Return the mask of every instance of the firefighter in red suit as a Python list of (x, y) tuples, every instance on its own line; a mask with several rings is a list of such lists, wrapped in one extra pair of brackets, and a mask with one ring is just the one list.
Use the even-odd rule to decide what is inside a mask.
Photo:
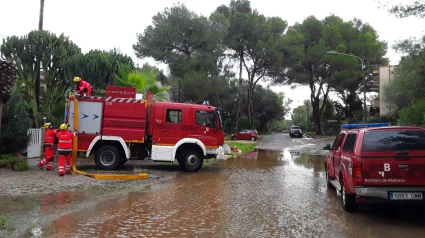
[(55, 138), (55, 134), (56, 134), (58, 130), (54, 129), (53, 128), (51, 124), (52, 123), (45, 123), (44, 126), (45, 130), (44, 143), (43, 147), (44, 149), (45, 158), (39, 161), (40, 162), (36, 165), (41, 169), (43, 169), (44, 165), (46, 165), (47, 171), (51, 171), (53, 168), (52, 163), (54, 159), (54, 154), (53, 149)]
[(74, 77), (74, 82), (76, 82), (76, 89), (77, 93), (81, 96), (90, 96), (92, 91), (92, 86), (87, 82), (82, 79), (83, 78), (78, 77)]
[[(58, 139), (58, 152), (59, 156), (58, 165), (58, 172), (59, 176), (63, 176), (65, 174), (63, 173), (69, 174), (71, 173), (70, 168), (71, 170), (71, 159), (73, 140), (74, 137), (77, 136), (77, 132), (72, 133), (68, 131), (68, 126), (67, 124), (63, 124), (60, 126), (60, 130), (56, 135)], [(64, 165), (65, 160), (66, 158), (66, 164)]]

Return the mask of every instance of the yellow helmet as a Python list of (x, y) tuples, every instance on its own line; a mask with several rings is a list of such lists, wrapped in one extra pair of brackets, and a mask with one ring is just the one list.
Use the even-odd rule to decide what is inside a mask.
[(60, 126), (60, 130), (67, 130), (68, 128), (67, 124), (61, 124)]
[(80, 82), (81, 80), (81, 78), (79, 77), (74, 77), (73, 81), (76, 82)]
[(51, 125), (51, 123), (45, 123), (44, 126), (45, 129), (49, 128)]

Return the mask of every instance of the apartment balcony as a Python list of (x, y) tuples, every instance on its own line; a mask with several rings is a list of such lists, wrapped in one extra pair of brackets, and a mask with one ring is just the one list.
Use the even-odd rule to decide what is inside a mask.
[(374, 99), (373, 103), (373, 107), (380, 107), (380, 99)]

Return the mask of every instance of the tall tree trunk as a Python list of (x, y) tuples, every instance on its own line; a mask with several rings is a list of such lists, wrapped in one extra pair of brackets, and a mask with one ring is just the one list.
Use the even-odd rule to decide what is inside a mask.
[[(37, 59), (37, 64), (36, 62), (37, 68), (37, 73), (35, 85), (36, 103), (38, 111), (40, 108), (40, 87), (41, 75), (40, 77), (41, 72), (40, 67), (41, 69), (41, 59)], [(43, 30), (44, 11), (44, 0), (40, 0), (40, 5), (39, 24), (39, 29), (40, 31)]]
[(40, 8), (39, 23), (39, 30), (42, 30), (43, 29), (43, 25), (44, 11), (44, 0), (40, 0)]
[(41, 76), (40, 78), (41, 70), (40, 71), (41, 66), (40, 59), (37, 59), (36, 65), (37, 69), (35, 85), (34, 84), (35, 89), (36, 105), (36, 106), (39, 111), (40, 107), (40, 86)]
[(4, 101), (0, 99), (0, 133), (1, 135), (1, 130), (2, 116), (3, 102)]
[(249, 124), (249, 128), (253, 128), (253, 103), (252, 105), (253, 91), (254, 87), (250, 80), (248, 92), (248, 110)]
[(237, 109), (236, 122), (236, 126), (235, 130), (238, 131), (239, 129), (240, 110), (241, 109), (242, 97), (243, 86), (242, 75), (243, 57), (243, 51), (241, 50), (239, 54), (240, 67), (239, 76), (239, 93)]
[(321, 126), (320, 122), (321, 124), (320, 110), (319, 105), (320, 101), (319, 99), (314, 97), (314, 98), (311, 99), (311, 102), (313, 110), (313, 118), (315, 127), (315, 131), (316, 135), (322, 135)]

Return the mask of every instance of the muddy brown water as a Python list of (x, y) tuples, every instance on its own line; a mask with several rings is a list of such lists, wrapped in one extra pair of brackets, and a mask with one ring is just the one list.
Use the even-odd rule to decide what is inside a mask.
[(185, 173), (171, 170), (175, 177), (171, 182), (153, 186), (148, 191), (132, 193), (110, 200), (79, 212), (64, 215), (42, 230), (42, 237), (425, 237), (425, 217), (416, 207), (400, 206), (361, 206), (357, 213), (346, 213), (340, 207), (340, 198), (334, 189), (326, 189), (323, 163), (324, 157), (300, 154), (296, 152), (259, 151), (249, 153), (244, 156), (203, 168), (198, 173)]

